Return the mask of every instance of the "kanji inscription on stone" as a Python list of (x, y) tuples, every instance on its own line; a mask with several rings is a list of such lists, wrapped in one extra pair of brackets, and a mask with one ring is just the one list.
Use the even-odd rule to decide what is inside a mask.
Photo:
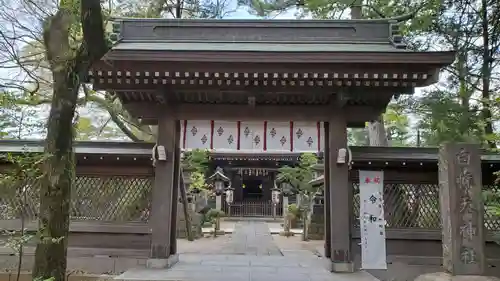
[(465, 264), (474, 264), (477, 262), (476, 259), (476, 254), (473, 248), (464, 247), (463, 246), (461, 250), (460, 257), (461, 261)]
[(466, 221), (460, 228), (460, 234), (462, 235), (462, 239), (469, 241), (473, 241), (473, 239), (476, 235), (476, 229), (473, 225), (471, 221)]
[(439, 169), (440, 201), (443, 231), (443, 265), (446, 270), (453, 275), (483, 275), (485, 270), (484, 242), (483, 237), (483, 214), (484, 210), (481, 190), (482, 188), (480, 151), (479, 146), (470, 144), (446, 144), (440, 148), (439, 157)]

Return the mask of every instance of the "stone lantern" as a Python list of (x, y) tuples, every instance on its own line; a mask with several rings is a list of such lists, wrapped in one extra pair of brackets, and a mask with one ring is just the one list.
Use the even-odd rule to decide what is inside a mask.
[[(188, 203), (190, 203), (192, 210), (193, 208), (193, 212), (195, 208), (195, 204), (191, 204), (195, 202), (196, 200), (196, 194), (200, 192), (199, 191), (198, 189), (191, 189), (190, 187), (192, 183), (192, 179), (191, 176), (194, 169), (191, 168), (184, 165), (181, 166), (182, 175), (181, 173), (184, 192), (186, 192), (186, 199)], [(178, 199), (181, 200), (181, 198)]]
[(188, 203), (190, 200), (190, 196), (192, 199), (191, 189), (190, 191), (190, 186), (192, 182), (191, 175), (192, 171), (193, 170), (188, 167), (183, 165), (182, 167), (181, 165), (181, 170), (182, 180), (183, 186), (188, 193)]
[(313, 165), (313, 167), (312, 167), (315, 172), (315, 174), (313, 178), (309, 183), (314, 186), (319, 186), (324, 185), (324, 165), (323, 163), (320, 163)]
[(274, 186), (271, 190), (272, 202), (273, 209), (272, 210), (273, 214), (273, 218), (276, 219), (276, 212), (277, 204), (279, 204), (280, 200), (280, 196), (281, 192), (279, 188), (276, 186), (276, 182), (275, 181)]
[(319, 178), (323, 176), (324, 179), (324, 164), (320, 162), (317, 162), (319, 163), (313, 165), (312, 168), (314, 172), (313, 179), (315, 179)]
[(293, 195), (294, 193), (294, 189), (292, 185), (286, 180), (284, 180), (278, 179), (278, 183), (281, 191), (283, 195), (283, 216), (286, 217), (288, 210), (289, 200), (289, 196)]
[(218, 167), (217, 166), (215, 173), (211, 175), (208, 179), (209, 182), (213, 183), (214, 189), (214, 191), (216, 195), (216, 209), (221, 211), (222, 207), (222, 195), (225, 191), (226, 187), (227, 186), (225, 185), (230, 183), (230, 179), (226, 176), (224, 174), (222, 168)]
[(289, 182), (285, 181), (284, 181), (280, 183), (281, 190), (284, 196), (287, 197), (293, 195), (294, 191), (293, 192), (293, 187)]

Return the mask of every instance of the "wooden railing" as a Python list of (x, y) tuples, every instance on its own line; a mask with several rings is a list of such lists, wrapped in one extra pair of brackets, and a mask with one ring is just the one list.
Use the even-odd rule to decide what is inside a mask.
[(231, 204), (224, 202), (223, 205), (223, 210), (226, 215), (232, 217), (280, 217), (284, 214), (282, 213), (283, 207), (282, 203), (274, 204), (270, 201), (243, 201), (239, 202), (235, 202)]

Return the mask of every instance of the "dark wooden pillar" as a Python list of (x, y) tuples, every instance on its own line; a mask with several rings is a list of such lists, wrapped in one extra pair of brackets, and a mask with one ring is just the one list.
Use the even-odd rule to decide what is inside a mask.
[(481, 275), (485, 273), (486, 265), (483, 215), (484, 211), (482, 196), (482, 178), (480, 152), (479, 145), (465, 144), (447, 144), (440, 148), (439, 157), (439, 168), (440, 202), (443, 230), (443, 268), (452, 275)]
[(263, 175), (259, 176), (262, 178), (262, 184), (263, 200), (267, 202), (272, 200), (272, 193), (273, 183), (271, 180), (269, 175)]
[(332, 271), (337, 272), (353, 272), (354, 268), (352, 260), (351, 245), (352, 190), (350, 190), (348, 175), (349, 163), (337, 164), (338, 153), (339, 149), (347, 149), (347, 125), (344, 114), (342, 110), (336, 110), (332, 115), (328, 123), (328, 154), (324, 157), (328, 159), (329, 196), (331, 239), (331, 249)]
[(179, 192), (179, 188), (184, 188), (184, 186), (180, 186), (181, 183), (180, 178), (181, 177), (180, 170), (180, 125), (180, 121), (176, 119), (175, 126), (176, 141), (175, 148), (176, 146), (174, 157), (174, 170), (173, 191), (172, 195), (173, 197), (172, 212), (171, 223), (170, 248), (171, 246), (170, 254), (174, 256), (177, 252), (177, 238), (176, 240), (177, 230), (178, 212)]
[(175, 256), (171, 256), (172, 210), (174, 190), (177, 186), (175, 184), (175, 162), (179, 160), (175, 156), (178, 146), (178, 141), (180, 137), (177, 127), (177, 121), (168, 116), (162, 116), (158, 121), (158, 137), (157, 144), (164, 146), (167, 156), (167, 161), (156, 161), (155, 174), (155, 178), (152, 196), (152, 203), (150, 227), (151, 227), (151, 247), (150, 258), (146, 265), (151, 268), (165, 268), (170, 266), (176, 262)]
[(324, 145), (323, 143), (324, 151), (323, 159), (324, 163), (324, 169), (323, 173), (324, 177), (324, 225), (325, 229), (324, 233), (325, 237), (325, 257), (331, 258), (331, 230), (330, 201), (330, 180), (329, 165), (330, 161), (329, 152), (329, 123), (325, 121), (324, 126)]
[(241, 202), (243, 199), (242, 180), (241, 176), (236, 169), (234, 172), (233, 186), (231, 187), (235, 188), (234, 193), (234, 202)]

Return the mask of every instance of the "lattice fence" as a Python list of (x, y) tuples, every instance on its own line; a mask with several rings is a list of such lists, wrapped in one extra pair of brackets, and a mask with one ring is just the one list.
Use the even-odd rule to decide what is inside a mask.
[[(401, 183), (399, 184), (385, 184), (384, 188), (385, 218), (387, 222), (386, 228), (407, 228), (430, 229), (441, 229), (439, 202), (439, 184), (409, 184)], [(493, 231), (500, 231), (500, 220), (497, 216), (487, 211), (491, 205), (500, 204), (500, 190), (495, 186), (486, 186), (483, 188), (485, 192), (497, 194), (499, 196), (490, 196), (490, 198), (485, 200), (485, 215), (484, 220), (486, 229)], [(359, 228), (359, 183), (353, 183), (354, 193), (354, 200), (353, 209), (355, 226)]]
[[(112, 221), (147, 221), (149, 217), (151, 194), (153, 178), (149, 177), (123, 176), (98, 177), (96, 176), (78, 176), (75, 180), (73, 187), (70, 215), (73, 220)], [(27, 219), (35, 219), (38, 211), (38, 207), (39, 197), (37, 184), (28, 184), (24, 187), (26, 194), (26, 201), (23, 208), (21, 192), (3, 192), (0, 196), (0, 219), (13, 219), (20, 218), (24, 207), (24, 213)]]

